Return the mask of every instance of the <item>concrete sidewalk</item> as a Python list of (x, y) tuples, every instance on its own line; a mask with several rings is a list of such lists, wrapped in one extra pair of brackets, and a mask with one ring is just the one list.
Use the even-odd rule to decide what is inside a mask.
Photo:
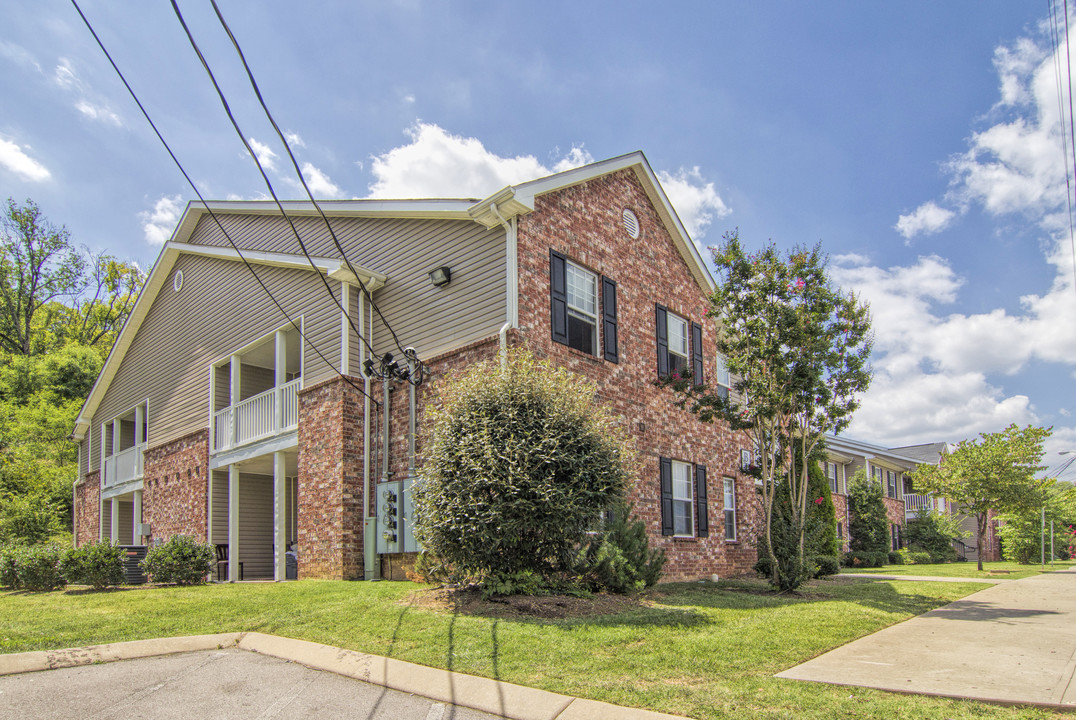
[[(450, 717), (469, 720), (493, 716), (522, 720), (677, 720), (676, 716), (581, 699), (486, 678), (461, 674), (315, 643), (250, 632), (136, 641), (62, 650), (0, 655), (0, 717), (6, 703), (15, 703), (20, 717), (61, 717), (86, 716), (86, 697), (100, 707), (92, 716), (117, 718), (202, 717), (266, 718), (303, 709), (303, 718), (345, 717), (321, 700), (321, 695), (355, 697), (347, 717), (426, 718), (443, 717), (443, 705), (451, 709)], [(334, 685), (314, 672), (299, 676), (274, 663), (244, 661), (239, 650), (297, 663), (309, 669), (356, 680), (399, 693), (386, 699), (382, 692), (374, 699), (359, 686)], [(126, 661), (107, 668), (112, 673), (75, 679), (61, 672), (40, 672), (71, 668), (98, 672), (99, 664)], [(214, 710), (205, 715), (191, 710), (197, 698)], [(372, 709), (368, 714), (355, 715), (365, 701)], [(431, 702), (414, 704), (407, 696), (417, 696)], [(176, 662), (160, 663), (162, 656), (176, 656)], [(459, 712), (454, 708), (471, 708), (479, 713)], [(81, 682), (83, 698), (74, 688)], [(62, 710), (70, 705), (73, 715)], [(147, 681), (149, 674), (161, 679)]]
[(1076, 568), (1000, 583), (948, 605), (853, 642), (777, 675), (777, 677), (1015, 704), (1032, 704), (1067, 709), (1076, 709), (1076, 572)]

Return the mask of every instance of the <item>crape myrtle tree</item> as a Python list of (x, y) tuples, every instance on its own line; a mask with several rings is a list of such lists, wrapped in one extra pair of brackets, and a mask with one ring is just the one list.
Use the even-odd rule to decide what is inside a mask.
[[(780, 590), (792, 590), (809, 577), (805, 543), (808, 511), (809, 459), (827, 432), (838, 433), (848, 425), (871, 378), (869, 358), (873, 340), (868, 307), (855, 296), (834, 285), (826, 272), (827, 258), (818, 246), (782, 253), (772, 242), (756, 253), (745, 253), (736, 232), (726, 234), (722, 246), (711, 250), (720, 278), (708, 315), (716, 320), (719, 330), (716, 349), (723, 355), (731, 377), (731, 394), (706, 385), (696, 386), (682, 375), (664, 380), (682, 396), (678, 404), (691, 410), (704, 421), (725, 420), (733, 429), (746, 431), (756, 444), (756, 471), (761, 480), (762, 542), (758, 543), (771, 557), (771, 583)], [(777, 493), (787, 493), (790, 506), (789, 519), (799, 550), (781, 563), (773, 552), (774, 499)]]
[[(1053, 428), (1032, 427), (1020, 428), (1014, 424), (999, 433), (980, 433), (979, 439), (961, 441), (953, 452), (942, 456), (939, 465), (920, 465), (912, 475), (913, 485), (921, 492), (935, 492), (962, 507), (963, 512), (976, 517), (977, 547), (982, 548), (989, 521), (989, 512), (1020, 514), (1035, 510), (1044, 505), (1046, 488), (1054, 483), (1053, 479), (1035, 477), (1046, 469), (1041, 463), (1044, 443)], [(978, 570), (983, 570), (982, 551), (978, 557)]]

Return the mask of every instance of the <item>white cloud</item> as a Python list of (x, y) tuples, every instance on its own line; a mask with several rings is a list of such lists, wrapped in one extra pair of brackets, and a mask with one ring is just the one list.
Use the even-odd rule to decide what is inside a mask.
[(102, 107), (96, 106), (84, 100), (80, 100), (76, 105), (76, 109), (86, 117), (93, 120), (99, 120), (117, 126), (122, 126), (123, 122), (119, 116), (106, 107)]
[(22, 147), (11, 141), (0, 139), (0, 166), (5, 168), (27, 181), (36, 182), (41, 182), (49, 179), (51, 175), (50, 171), (42, 164), (29, 156)]
[(157, 200), (152, 210), (139, 213), (139, 218), (143, 224), (144, 235), (147, 242), (152, 245), (162, 245), (169, 239), (181, 215), (183, 207), (181, 196), (163, 196)]
[[(375, 179), (369, 188), (369, 197), (388, 198), (449, 197), (485, 197), (506, 186), (535, 179), (591, 163), (595, 159), (581, 146), (574, 146), (548, 166), (532, 155), (502, 157), (487, 150), (480, 140), (451, 134), (434, 124), (418, 122), (407, 130), (410, 142), (371, 158), (371, 169)], [(729, 210), (711, 184), (704, 180), (698, 168), (682, 169), (675, 173), (661, 172), (659, 178), (690, 234), (700, 238), (714, 218), (727, 215)]]
[(674, 174), (661, 170), (657, 174), (663, 187), (689, 234), (696, 239), (701, 238), (715, 217), (726, 217), (731, 211), (717, 194), (712, 183), (704, 180), (698, 167), (689, 169), (681, 168)]
[(932, 200), (921, 205), (912, 213), (900, 216), (895, 227), (902, 236), (909, 239), (921, 234), (933, 234), (947, 228), (956, 214), (950, 210), (940, 207)]
[(294, 132), (286, 131), (284, 134), (285, 138), (290, 145), (294, 147), (305, 147), (305, 142), (299, 134)]
[(81, 90), (82, 84), (77, 75), (70, 61), (62, 57), (54, 70), (53, 78), (54, 82), (64, 89), (75, 90)]
[(331, 179), (323, 172), (308, 162), (303, 164), (302, 169), (303, 176), (307, 183), (312, 195), (317, 199), (331, 199), (340, 198), (343, 194), (341, 189), (331, 181)]
[(42, 67), (31, 53), (21, 46), (11, 42), (0, 41), (0, 57), (3, 57), (16, 64), (21, 66), (30, 68), (38, 72), (42, 72)]
[(262, 143), (251, 137), (248, 141), (258, 161), (266, 171), (275, 171), (275, 160), (277, 155), (269, 146)]

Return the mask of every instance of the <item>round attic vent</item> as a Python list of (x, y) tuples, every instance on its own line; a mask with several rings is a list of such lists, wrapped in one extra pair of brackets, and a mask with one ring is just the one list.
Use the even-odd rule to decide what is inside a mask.
[(625, 230), (632, 239), (638, 239), (640, 232), (638, 218), (632, 210), (625, 208), (622, 214), (622, 219)]

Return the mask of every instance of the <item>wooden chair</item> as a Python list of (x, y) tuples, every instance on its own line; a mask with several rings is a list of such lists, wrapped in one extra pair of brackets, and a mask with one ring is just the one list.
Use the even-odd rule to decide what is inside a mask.
[[(229, 559), (229, 544), (215, 544), (217, 564), (217, 577), (218, 583), (222, 578), (222, 574), (221, 565), (227, 566)], [(242, 581), (244, 576), (243, 563), (241, 560), (238, 564), (239, 568), (239, 580)]]

